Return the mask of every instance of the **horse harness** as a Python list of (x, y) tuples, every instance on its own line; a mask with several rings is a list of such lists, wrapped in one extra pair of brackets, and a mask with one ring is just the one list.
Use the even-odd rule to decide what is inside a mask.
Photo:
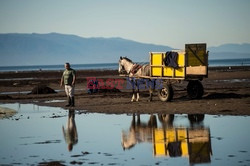
[(135, 72), (136, 74), (137, 72), (141, 67), (142, 69), (142, 66), (138, 64), (134, 64), (129, 73), (132, 73), (134, 76)]

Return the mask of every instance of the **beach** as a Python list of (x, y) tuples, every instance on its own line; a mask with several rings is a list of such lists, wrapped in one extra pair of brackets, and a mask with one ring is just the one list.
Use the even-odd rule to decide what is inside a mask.
[[(131, 114), (135, 113), (142, 114), (150, 114), (154, 113), (169, 114), (200, 114), (223, 115), (250, 115), (250, 67), (235, 67), (210, 67), (208, 73), (208, 77), (201, 81), (204, 87), (204, 94), (202, 99), (198, 99), (192, 100), (188, 98), (186, 89), (187, 85), (187, 81), (184, 81), (172, 84), (174, 91), (174, 96), (172, 101), (168, 102), (161, 102), (157, 95), (157, 91), (154, 92), (153, 101), (148, 103), (148, 98), (149, 94), (147, 89), (140, 90), (140, 98), (138, 102), (131, 102), (132, 91), (128, 86), (127, 77), (120, 77), (117, 70), (77, 70), (77, 80), (75, 88), (75, 106), (73, 109), (86, 113), (127, 114)], [(66, 96), (63, 87), (60, 87), (60, 80), (63, 71), (56, 70), (58, 71), (31, 71), (1, 72), (0, 75), (0, 103), (31, 103), (42, 106), (60, 107), (66, 109)], [(109, 82), (117, 89), (101, 90), (97, 93), (89, 94), (87, 92), (87, 79), (99, 79), (105, 83)], [(39, 85), (45, 85), (55, 90), (58, 93), (46, 94), (29, 94), (35, 86)]]

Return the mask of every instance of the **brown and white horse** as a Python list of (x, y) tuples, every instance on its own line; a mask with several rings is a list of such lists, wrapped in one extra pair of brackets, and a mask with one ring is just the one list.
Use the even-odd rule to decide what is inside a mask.
[[(153, 137), (154, 131), (157, 127), (157, 120), (156, 115), (151, 114), (149, 120), (146, 122), (141, 122), (140, 118), (140, 114), (137, 114), (137, 121), (136, 118), (136, 114), (133, 114), (133, 116), (130, 128), (128, 129), (130, 130), (123, 130), (122, 132), (121, 143), (124, 150), (130, 149), (136, 145), (136, 144), (144, 142), (149, 142), (153, 143)], [(171, 128), (173, 127), (174, 115), (175, 114), (158, 114), (158, 118), (160, 123), (161, 123), (163, 129)]]
[[(141, 75), (142, 76), (150, 76), (150, 67), (147, 63), (147, 65), (140, 65), (136, 63), (132, 62), (133, 61), (126, 57), (120, 57), (119, 64), (119, 71), (118, 69), (119, 74), (120, 74), (125, 71), (125, 72), (128, 76), (131, 84), (132, 84), (133, 95), (131, 101), (131, 102), (135, 101), (139, 101), (139, 92), (140, 86), (138, 81)], [(146, 80), (149, 82), (150, 82), (150, 86), (146, 86), (149, 88), (150, 97), (149, 95), (149, 101), (152, 101), (152, 97), (154, 88), (155, 82), (149, 79)], [(137, 92), (134, 91), (137, 89)]]

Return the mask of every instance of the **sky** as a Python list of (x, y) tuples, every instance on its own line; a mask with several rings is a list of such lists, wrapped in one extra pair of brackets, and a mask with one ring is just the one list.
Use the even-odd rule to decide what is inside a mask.
[(228, 43), (250, 43), (250, 0), (147, 0), (49, 0), (0, 0), (0, 33), (49, 33), (53, 32), (77, 35), (83, 37), (103, 37), (107, 38), (114, 37), (119, 37), (145, 43), (165, 45), (175, 48), (183, 48), (186, 43), (204, 42), (211, 46), (216, 46)]

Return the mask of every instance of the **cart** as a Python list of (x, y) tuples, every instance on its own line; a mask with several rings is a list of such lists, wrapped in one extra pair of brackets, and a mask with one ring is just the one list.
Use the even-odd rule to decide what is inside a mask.
[[(142, 76), (139, 78), (149, 79), (160, 80), (162, 84), (161, 88), (158, 91), (158, 96), (161, 101), (168, 101), (172, 100), (174, 93), (173, 89), (171, 85), (177, 82), (188, 81), (187, 88), (187, 92), (190, 99), (196, 99), (201, 98), (204, 92), (203, 86), (201, 82), (203, 79), (208, 77), (208, 52), (206, 49), (206, 43), (201, 43), (197, 44), (185, 44), (185, 50), (176, 50), (169, 52), (149, 52), (150, 70), (150, 76)], [(178, 56), (172, 57), (172, 61), (174, 59), (177, 66), (169, 66), (165, 63), (170, 59), (171, 60), (168, 56), (172, 55), (168, 53), (173, 53)]]
[(163, 156), (178, 157), (185, 157), (189, 158), (190, 165), (195, 164), (210, 163), (211, 161), (212, 149), (211, 144), (210, 129), (205, 127), (193, 128), (186, 128), (178, 127), (176, 128), (158, 128), (153, 130), (153, 135), (152, 133), (153, 139), (152, 138), (153, 146), (153, 152), (154, 156), (159, 157)]

